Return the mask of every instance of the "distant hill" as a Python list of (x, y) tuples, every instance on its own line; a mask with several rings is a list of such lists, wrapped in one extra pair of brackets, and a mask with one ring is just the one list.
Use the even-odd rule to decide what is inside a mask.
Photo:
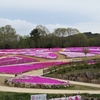
[(88, 37), (86, 38), (91, 38), (95, 37), (100, 36), (100, 33), (97, 33), (87, 32), (82, 33), (84, 34)]

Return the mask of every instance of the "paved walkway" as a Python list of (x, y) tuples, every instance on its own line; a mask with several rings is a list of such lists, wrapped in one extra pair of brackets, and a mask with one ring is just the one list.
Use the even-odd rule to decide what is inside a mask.
[(100, 88), (100, 84), (95, 84), (82, 82), (73, 81), (65, 80), (60, 79), (52, 78), (53, 79), (59, 80), (65, 82), (70, 82), (72, 84), (81, 85), (85, 86), (96, 87)]
[(15, 92), (28, 93), (45, 93), (58, 94), (58, 93), (62, 94), (66, 93), (67, 94), (80, 93), (85, 93), (96, 94), (100, 94), (100, 90), (65, 90), (51, 89), (34, 89), (30, 88), (32, 89), (26, 88), (10, 87), (2, 86), (1, 86), (0, 87), (0, 91), (1, 91), (5, 92), (3, 91), (8, 92)]

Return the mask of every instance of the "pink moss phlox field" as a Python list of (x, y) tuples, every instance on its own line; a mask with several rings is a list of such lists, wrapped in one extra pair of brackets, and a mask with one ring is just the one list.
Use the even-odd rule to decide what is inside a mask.
[(67, 88), (72, 85), (67, 81), (66, 82), (59, 80), (47, 77), (39, 76), (33, 76), (23, 75), (19, 75), (13, 78), (9, 78), (5, 79), (5, 84), (9, 86), (17, 87), (30, 88), (48, 88), (46, 89), (51, 88), (49, 89), (54, 88), (66, 88), (67, 86)]
[(38, 76), (33, 76), (21, 75), (16, 76), (18, 77), (5, 79), (5, 84), (9, 86), (16, 87), (31, 88), (43, 88), (47, 89), (51, 88), (49, 89), (53, 88), (51, 89), (56, 88), (66, 88), (67, 86), (67, 88), (72, 85), (70, 83), (66, 81), (66, 82), (60, 80), (54, 79), (48, 77)]
[(66, 57), (71, 58), (83, 57), (87, 56), (87, 57), (91, 56), (95, 56), (95, 54), (87, 53), (86, 55), (82, 52), (60, 52), (58, 53), (66, 55)]
[(68, 85), (70, 83), (68, 82), (64, 82), (53, 79), (47, 77), (37, 76), (32, 76), (23, 75), (19, 76), (15, 78), (14, 77), (12, 81), (15, 82), (19, 82), (23, 83), (27, 82), (27, 83), (40, 84), (48, 84), (53, 85), (53, 84), (57, 85), (64, 84)]
[(100, 55), (99, 51), (100, 53), (100, 47), (68, 47), (64, 49), (64, 51), (69, 52), (83, 52), (83, 48), (87, 48), (89, 52), (89, 53), (93, 53), (98, 52)]
[(19, 55), (20, 54), (21, 55), (25, 55), (38, 57), (52, 59), (56, 59), (57, 57), (57, 55), (53, 52), (58, 52), (58, 51), (62, 49), (60, 48), (48, 48), (50, 49), (46, 48), (35, 48), (29, 49), (31, 48), (27, 49), (8, 49), (0, 50), (1, 53), (4, 54), (11, 54), (16, 55), (14, 54)]
[(33, 56), (43, 58), (52, 59), (56, 59), (57, 57), (57, 55), (55, 53), (51, 52), (45, 52), (47, 51), (43, 52), (37, 51), (39, 52), (34, 52), (25, 54), (23, 55)]
[(82, 100), (82, 99), (81, 95), (75, 95), (75, 96), (64, 97), (58, 98), (54, 98), (48, 100)]
[(37, 60), (32, 58), (26, 57), (15, 55), (11, 56), (6, 56), (0, 59), (0, 65), (6, 65), (15, 64), (26, 63), (33, 62), (37, 62)]
[(6, 65), (0, 66), (0, 73), (12, 74), (16, 74), (25, 72), (38, 69), (45, 68), (52, 66), (55, 66), (56, 64), (56, 66), (64, 64), (68, 64), (68, 62), (40, 62), (42, 63), (28, 64), (18, 64), (10, 66), (11, 65), (7, 66)]

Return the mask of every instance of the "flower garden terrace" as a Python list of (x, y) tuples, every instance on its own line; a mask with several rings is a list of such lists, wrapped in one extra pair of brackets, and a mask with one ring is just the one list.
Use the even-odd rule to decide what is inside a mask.
[(36, 60), (36, 59), (23, 56), (19, 55), (10, 55), (2, 57), (0, 59), (0, 65), (11, 65), (16, 64), (27, 63), (34, 62), (38, 62), (38, 60)]
[[(0, 54), (2, 54), (2, 56), (0, 59), (0, 73), (15, 74), (26, 72), (33, 70), (39, 69), (42, 68), (46, 68), (50, 66), (59, 65), (64, 64), (66, 62), (68, 65), (69, 61), (67, 61), (67, 58), (77, 58), (77, 57), (81, 58), (87, 56), (91, 57), (97, 55), (94, 53), (100, 52), (100, 47), (88, 47), (89, 51), (91, 51), (91, 52), (85, 55), (82, 51), (83, 49), (83, 47), (72, 47), (70, 48), (64, 48), (66, 49), (58, 48), (52, 48), (48, 49), (44, 48), (40, 48), (24, 49), (8, 49), (0, 50)], [(48, 58), (52, 60), (53, 59), (55, 60), (50, 62), (49, 61), (42, 63), (44, 62), (40, 62), (34, 58), (34, 56), (36, 57), (43, 58), (47, 59)], [(59, 55), (66, 55), (65, 62), (62, 62), (62, 59), (59, 61), (56, 60), (59, 56), (54, 52), (58, 52)], [(23, 56), (23, 55), (27, 55), (28, 56)], [(35, 62), (36, 64), (32, 63)], [(4, 53), (5, 56), (3, 56)], [(90, 65), (92, 62), (90, 63), (89, 61)], [(33, 59), (32, 57), (33, 55)], [(40, 63), (37, 63), (38, 62)]]
[[(22, 73), (21, 74), (32, 71), (33, 70), (48, 68), (52, 66), (56, 66), (60, 67), (60, 65), (68, 64), (67, 65), (71, 63), (67, 61), (68, 60), (67, 57), (68, 58), (68, 54), (67, 54), (65, 59), (66, 61), (64, 63), (61, 58), (60, 61), (56, 61), (59, 56), (58, 57), (57, 52), (60, 56), (60, 52), (65, 52), (67, 53), (69, 52), (64, 49), (59, 48), (45, 49), (37, 48), (39, 49), (35, 48), (37, 49), (15, 49), (1, 50), (0, 53), (2, 54), (1, 61), (1, 65), (3, 66), (0, 66), (0, 73), (5, 74), (18, 74)], [(30, 81), (34, 81), (29, 79), (30, 80), (25, 79), (26, 82), (22, 83), (24, 82), (20, 81), (20, 84), (19, 81), (13, 81), (11, 82), (8, 78), (7, 83), (8, 85), (17, 86), (19, 85), (17, 84), (18, 82), (22, 88), (23, 87), (31, 87), (30, 85), (32, 84), (32, 87), (41, 87), (44, 88), (42, 87), (48, 88), (52, 87), (53, 88), (64, 87), (68, 86), (67, 87), (70, 85), (63, 84), (63, 86), (60, 84), (56, 84), (56, 87), (55, 84), (50, 85), (52, 84), (49, 83), (44, 85), (41, 81), (39, 85), (39, 82), (35, 84), (35, 82), (31, 83), (30, 82)], [(29, 60), (25, 59), (30, 57), (36, 57), (40, 58), (51, 59), (51, 61), (41, 62), (37, 61), (36, 59), (31, 59)], [(83, 55), (81, 56), (75, 56), (75, 58), (78, 57), (84, 57), (82, 52), (77, 51), (69, 51), (71, 52), (70, 55), (72, 54), (73, 55)], [(92, 50), (89, 56), (89, 57), (94, 56), (97, 54), (93, 54), (94, 52), (93, 50), (93, 53), (92, 52)], [(95, 52), (99, 52), (99, 49), (96, 48)], [(73, 58), (73, 56), (70, 56), (69, 58)], [(15, 62), (11, 62), (13, 61), (15, 60)], [(18, 58), (17, 59), (17, 60), (14, 59)], [(6, 64), (3, 63), (6, 62)], [(5, 56), (2, 55), (4, 54)], [(34, 77), (36, 76), (31, 76)], [(74, 46), (73, 49), (74, 50)], [(34, 60), (34, 62), (32, 61)], [(82, 47), (81, 48), (82, 50)], [(6, 58), (7, 57), (9, 58)], [(23, 59), (25, 60), (22, 60)], [(14, 82), (14, 85), (13, 83)]]
[(21, 75), (16, 76), (18, 77), (13, 78), (9, 78), (5, 80), (5, 84), (13, 87), (17, 87), (30, 88), (49, 88), (47, 89), (51, 88), (49, 89), (54, 88), (60, 88), (69, 87), (70, 85), (70, 83), (68, 82), (64, 82), (53, 79), (47, 77), (39, 76), (35, 76)]

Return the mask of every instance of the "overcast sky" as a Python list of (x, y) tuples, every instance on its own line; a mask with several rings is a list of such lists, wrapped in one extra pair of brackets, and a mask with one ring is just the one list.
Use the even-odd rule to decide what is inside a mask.
[(8, 24), (15, 28), (16, 32), (21, 35), (28, 35), (31, 31), (33, 29), (38, 25), (42, 25), (47, 27), (51, 32), (56, 28), (61, 27), (63, 27), (68, 28), (66, 27), (76, 28), (81, 32), (88, 32), (90, 31), (94, 33), (100, 33), (100, 0), (0, 0), (0, 27), (1, 27)]

